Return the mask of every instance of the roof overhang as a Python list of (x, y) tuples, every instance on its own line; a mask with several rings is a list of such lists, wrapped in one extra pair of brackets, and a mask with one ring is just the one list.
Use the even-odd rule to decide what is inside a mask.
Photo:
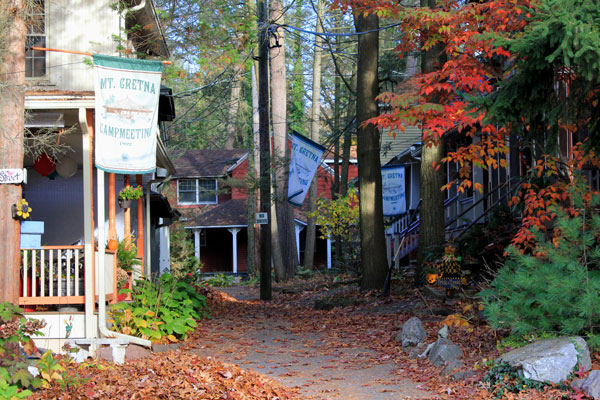
[(185, 229), (192, 229), (190, 230), (197, 229), (201, 229), (220, 228), (243, 228), (248, 226), (246, 225), (223, 225), (219, 226), (191, 226), (183, 228)]
[(155, 7), (152, 0), (131, 0), (127, 2), (133, 7), (144, 3), (144, 7), (137, 11), (130, 12), (126, 19), (126, 28), (130, 29), (136, 25), (143, 27), (142, 32), (134, 28), (129, 38), (134, 42), (137, 51), (152, 56), (168, 58), (170, 54)]
[(66, 92), (47, 94), (41, 93), (28, 93), (25, 97), (25, 109), (30, 110), (42, 109), (47, 110), (56, 110), (60, 109), (64, 110), (68, 109), (91, 108), (95, 108), (95, 97), (93, 92), (84, 92), (80, 93)]
[(157, 145), (156, 156), (157, 166), (166, 169), (170, 175), (174, 175), (176, 171), (175, 167), (169, 157), (165, 147), (159, 135), (158, 134), (157, 141)]

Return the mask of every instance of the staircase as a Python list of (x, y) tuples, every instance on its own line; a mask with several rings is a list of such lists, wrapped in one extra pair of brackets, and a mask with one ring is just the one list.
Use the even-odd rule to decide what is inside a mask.
[[(457, 240), (476, 223), (484, 222), (488, 213), (504, 200), (519, 187), (523, 180), (521, 179), (517, 182), (509, 180), (497, 187), (463, 210), (461, 204), (457, 207), (460, 211), (453, 209), (458, 202), (460, 197), (456, 195), (444, 201), (444, 206), (446, 218), (446, 240)], [(387, 222), (386, 237), (386, 248), (389, 266), (394, 262), (394, 267), (398, 267), (400, 261), (418, 248), (419, 242), (418, 234), (420, 226), (420, 211), (421, 201), (416, 208), (406, 213), (393, 218)], [(465, 216), (479, 206), (484, 211), (470, 221), (465, 220)], [(495, 201), (490, 201), (495, 198)]]

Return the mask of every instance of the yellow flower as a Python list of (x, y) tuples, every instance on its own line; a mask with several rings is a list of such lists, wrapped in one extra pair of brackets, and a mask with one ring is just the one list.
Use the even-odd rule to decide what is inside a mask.
[(27, 219), (29, 216), (32, 209), (30, 208), (26, 199), (21, 199), (16, 205), (17, 213), (16, 211), (17, 216), (23, 219)]

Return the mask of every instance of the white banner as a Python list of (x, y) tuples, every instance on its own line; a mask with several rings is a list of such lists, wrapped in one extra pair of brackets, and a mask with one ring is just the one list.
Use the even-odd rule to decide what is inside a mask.
[(324, 147), (297, 133), (290, 135), (292, 141), (290, 163), (288, 185), (288, 201), (293, 204), (299, 206), (301, 205), (309, 189), (325, 149)]
[(94, 54), (95, 95), (96, 107), (95, 122), (95, 166), (103, 171), (125, 174), (141, 174), (154, 172), (156, 168), (156, 152), (158, 105), (162, 70), (162, 62), (114, 57)]
[(401, 214), (406, 212), (405, 185), (405, 170), (404, 166), (393, 165), (395, 166), (385, 166), (381, 168), (382, 184), (383, 210), (384, 216), (391, 216)]

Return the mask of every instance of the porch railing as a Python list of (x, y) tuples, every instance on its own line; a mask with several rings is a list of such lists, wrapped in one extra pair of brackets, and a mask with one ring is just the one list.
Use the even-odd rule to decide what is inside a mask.
[[(84, 245), (74, 245), (72, 246), (43, 246), (39, 249), (21, 249), (21, 278), (19, 304), (23, 306), (32, 305), (70, 305), (85, 304)], [(107, 269), (106, 274), (108, 278), (107, 285), (107, 300), (112, 300), (116, 291), (116, 283), (114, 279), (116, 272), (115, 254), (105, 254), (108, 259), (106, 263)]]

